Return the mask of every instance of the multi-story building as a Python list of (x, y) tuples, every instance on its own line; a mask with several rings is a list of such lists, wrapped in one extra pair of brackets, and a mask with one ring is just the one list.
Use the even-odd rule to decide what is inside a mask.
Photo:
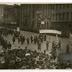
[[(71, 22), (72, 18), (72, 4), (23, 4), (21, 5), (20, 6), (20, 26), (23, 30), (24, 27), (24, 29), (28, 27), (29, 30), (32, 30), (30, 29), (35, 30), (39, 30), (39, 28), (48, 29), (54, 29), (62, 31), (69, 31), (67, 32), (72, 31), (72, 27), (71, 29), (72, 25), (71, 26), (72, 20)], [(44, 21), (44, 24), (41, 24), (42, 21)]]
[(6, 5), (4, 8), (4, 26), (8, 27), (8, 26), (13, 28), (13, 27), (17, 26), (19, 22), (17, 21), (19, 21), (18, 18), (19, 18), (18, 7), (17, 5)]
[[(35, 30), (33, 31), (39, 30), (41, 22), (42, 21), (46, 19), (47, 19), (47, 22), (49, 18), (50, 19), (52, 13), (51, 6), (47, 4), (21, 4), (20, 7), (20, 25), (21, 29), (26, 29), (24, 28), (28, 29), (27, 28), (30, 30)], [(45, 28), (48, 28), (48, 25), (44, 26), (46, 25), (42, 26)]]
[(26, 30), (30, 30), (28, 31), (32, 30), (32, 25), (33, 13), (33, 8), (32, 4), (21, 4), (20, 7), (20, 16), (19, 21), (20, 19), (20, 24), (19, 24), (21, 29)]
[(3, 26), (13, 28), (17, 28), (15, 27), (19, 26), (19, 6), (17, 5), (11, 5), (1, 4), (0, 7), (0, 26)]
[(0, 5), (0, 24), (1, 26), (4, 21), (4, 5)]
[[(20, 27), (21, 29), (26, 30), (33, 31), (37, 31), (42, 28), (45, 29), (56, 29), (61, 31), (65, 30), (63, 31), (72, 31), (72, 30), (71, 26), (72, 28), (71, 22), (72, 24), (72, 4), (22, 4), (20, 5), (0, 5), (0, 21), (1, 25), (3, 23), (8, 26), (11, 25), (9, 26), (15, 25)], [(44, 24), (40, 24), (42, 23), (44, 22)]]
[(54, 24), (56, 29), (61, 30), (67, 31), (71, 30), (72, 24), (71, 26), (72, 20), (72, 4), (53, 4), (53, 11), (54, 9), (52, 20), (53, 25)]

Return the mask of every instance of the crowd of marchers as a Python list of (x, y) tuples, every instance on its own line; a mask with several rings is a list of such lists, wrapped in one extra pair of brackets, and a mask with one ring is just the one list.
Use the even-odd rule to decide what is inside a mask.
[[(46, 40), (46, 35), (42, 36), (43, 35), (36, 36), (32, 36), (29, 38), (25, 38), (25, 36), (21, 35), (20, 32), (19, 32), (8, 30), (3, 31), (5, 30), (2, 31), (1, 29), (0, 34), (0, 45), (2, 46), (3, 52), (0, 52), (0, 69), (59, 69), (72, 68), (72, 64), (68, 61), (68, 62), (64, 64), (60, 59), (61, 58), (57, 57), (56, 50), (56, 48), (60, 48), (61, 47), (59, 42), (57, 46), (53, 41), (52, 45), (52, 49), (50, 54), (46, 54), (46, 51), (47, 49), (48, 51), (49, 42), (47, 41)], [(4, 36), (6, 37), (7, 35), (11, 35), (10, 34), (13, 36), (12, 40), (14, 45), (16, 39), (18, 39), (18, 43), (24, 44), (25, 40), (27, 43), (27, 45), (31, 43), (39, 45), (38, 46), (38, 48), (39, 52), (35, 51), (37, 50), (33, 51), (27, 48), (27, 46), (23, 49), (12, 49), (12, 44), (5, 39)], [(45, 51), (44, 49), (44, 52), (41, 52), (41, 44), (43, 41), (46, 41), (46, 49)]]

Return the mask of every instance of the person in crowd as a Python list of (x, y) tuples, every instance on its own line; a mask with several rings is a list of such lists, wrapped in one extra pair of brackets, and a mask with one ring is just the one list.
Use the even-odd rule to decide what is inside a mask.
[(70, 52), (70, 48), (68, 44), (67, 43), (66, 49), (66, 53), (69, 53)]
[(3, 44), (3, 48), (7, 49), (8, 47), (7, 40), (5, 40)]
[(14, 45), (15, 40), (15, 36), (14, 35), (12, 40)]
[(38, 50), (42, 51), (41, 50), (41, 42), (39, 40), (38, 45)]
[(46, 54), (46, 50), (44, 50), (44, 54)]
[(44, 41), (46, 41), (46, 33), (44, 36)]
[(27, 46), (26, 46), (24, 50), (25, 50), (25, 54), (26, 53), (28, 49)]
[(40, 38), (41, 42), (43, 42), (43, 36)]
[(22, 46), (23, 42), (23, 35), (20, 35), (18, 38), (18, 43), (20, 43), (20, 41)]
[(18, 39), (18, 45), (21, 41), (20, 37), (19, 36)]
[(29, 46), (29, 38), (27, 38), (27, 43)]
[(23, 40), (22, 43), (26, 42), (25, 41), (25, 36), (23, 36)]
[(33, 41), (33, 36), (31, 36), (30, 38), (31, 40), (31, 44)]
[(9, 41), (8, 45), (8, 49), (11, 49), (11, 43)]
[(49, 44), (48, 40), (47, 42), (46, 40), (46, 50), (48, 50)]
[(43, 42), (43, 35), (41, 33), (39, 36), (40, 41)]
[(34, 44), (36, 44), (37, 40), (35, 35), (34, 38)]
[(25, 41), (25, 37), (23, 36), (21, 36), (21, 44), (22, 46)]
[(56, 57), (56, 46), (55, 41), (53, 41), (52, 46), (52, 51), (51, 49), (52, 56), (55, 61)]

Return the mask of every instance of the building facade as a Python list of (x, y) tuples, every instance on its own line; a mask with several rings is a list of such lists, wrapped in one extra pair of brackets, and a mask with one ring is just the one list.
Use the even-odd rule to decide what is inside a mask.
[(53, 13), (52, 23), (54, 24), (56, 29), (61, 30), (67, 31), (71, 31), (72, 24), (71, 26), (72, 20), (72, 4), (54, 4), (53, 7), (54, 12)]
[(12, 26), (16, 26), (21, 27), (19, 28), (23, 30), (34, 31), (39, 31), (39, 29), (54, 29), (62, 31), (72, 31), (72, 27), (71, 29), (72, 25), (72, 4), (23, 4), (19, 5), (0, 5), (0, 24), (10, 26), (8, 25)]
[[(24, 26), (24, 29), (28, 27), (29, 30), (36, 31), (40, 29), (38, 28), (42, 28), (41, 27), (40, 24), (41, 26), (41, 21), (45, 21), (47, 18), (47, 22), (49, 18), (50, 19), (52, 13), (51, 6), (47, 4), (21, 4), (20, 7), (20, 27), (23, 29)], [(48, 24), (45, 25), (47, 26), (43, 25), (42, 27), (47, 28), (48, 28)]]
[[(71, 30), (71, 26), (72, 20), (71, 22), (72, 18), (72, 4), (24, 4), (20, 5), (20, 24), (23, 28), (25, 25), (25, 28), (28, 24), (29, 28), (30, 26), (29, 30), (30, 28), (34, 30), (35, 29), (43, 28), (44, 29), (56, 29), (61, 31), (64, 30), (68, 31)], [(44, 21), (44, 24), (41, 24), (42, 21)]]
[(13, 28), (17, 26), (18, 26), (19, 21), (18, 23), (19, 19), (18, 21), (19, 16), (18, 9), (17, 5), (6, 5), (4, 8), (4, 24), (7, 28), (8, 26)]
[(4, 21), (4, 5), (0, 5), (0, 24), (1, 26)]
[(5, 5), (0, 5), (0, 26), (4, 26), (9, 28), (13, 27), (12, 28), (18, 27), (16, 26), (19, 26), (18, 22), (19, 24), (19, 10), (18, 12), (19, 8), (17, 5), (9, 5), (3, 4)]
[(20, 24), (19, 25), (22, 30), (31, 30), (32, 28), (31, 29), (32, 23), (33, 14), (32, 5), (30, 4), (21, 4), (20, 7), (20, 16), (19, 21), (20, 19)]

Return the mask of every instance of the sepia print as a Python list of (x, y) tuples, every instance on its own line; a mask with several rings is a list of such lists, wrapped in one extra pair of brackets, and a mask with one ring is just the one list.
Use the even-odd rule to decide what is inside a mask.
[(6, 4), (0, 4), (0, 69), (72, 69), (72, 4), (12, 4), (14, 5)]

